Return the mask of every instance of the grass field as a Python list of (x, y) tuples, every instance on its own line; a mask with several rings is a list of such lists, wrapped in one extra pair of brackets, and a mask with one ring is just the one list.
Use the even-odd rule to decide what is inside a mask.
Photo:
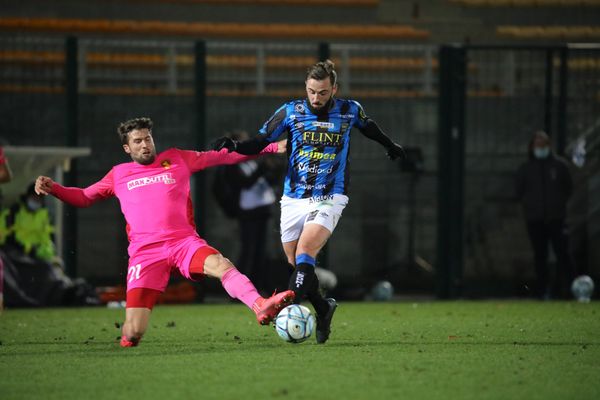
[(239, 305), (158, 306), (154, 311), (149, 331), (138, 348), (122, 349), (114, 341), (120, 332), (114, 325), (122, 320), (125, 311), (106, 308), (7, 310), (0, 316), (0, 399), (373, 399), (600, 399), (600, 303), (580, 304), (573, 302), (486, 301), (482, 302), (454, 302), (342, 303), (336, 315), (331, 339), (326, 345), (316, 345), (312, 337), (309, 342), (295, 345), (282, 342), (271, 327), (257, 326), (250, 311)]

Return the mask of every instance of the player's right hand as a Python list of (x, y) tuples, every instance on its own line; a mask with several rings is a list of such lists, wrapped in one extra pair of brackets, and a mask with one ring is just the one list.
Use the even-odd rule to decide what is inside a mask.
[(219, 151), (225, 148), (230, 152), (235, 151), (237, 147), (237, 142), (232, 139), (228, 137), (223, 137), (216, 139), (212, 144), (212, 149), (216, 151)]
[(35, 190), (36, 194), (41, 195), (47, 195), (51, 193), (54, 182), (51, 178), (44, 176), (40, 176), (36, 179), (35, 184)]

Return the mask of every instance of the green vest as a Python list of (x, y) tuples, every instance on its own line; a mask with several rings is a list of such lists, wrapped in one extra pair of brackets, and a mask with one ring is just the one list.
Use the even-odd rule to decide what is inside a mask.
[(22, 204), (15, 216), (14, 224), (12, 228), (16, 242), (23, 246), (25, 252), (28, 254), (35, 250), (35, 256), (46, 261), (51, 261), (56, 255), (53, 241), (51, 235), (54, 231), (54, 227), (51, 225), (48, 210), (45, 208), (41, 208), (35, 211), (30, 211)]
[(8, 236), (10, 235), (13, 230), (12, 227), (9, 227), (6, 220), (8, 215), (9, 215), (10, 211), (9, 209), (3, 209), (0, 213), (0, 245), (4, 245)]

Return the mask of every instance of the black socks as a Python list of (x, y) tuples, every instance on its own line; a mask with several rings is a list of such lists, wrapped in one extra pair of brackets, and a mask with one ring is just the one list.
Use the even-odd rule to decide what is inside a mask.
[(306, 263), (298, 263), (290, 278), (288, 289), (295, 291), (295, 303), (297, 304), (301, 303), (303, 299), (307, 298), (311, 303), (316, 311), (317, 315), (324, 315), (330, 306), (320, 293), (318, 278), (316, 274), (314, 265)]

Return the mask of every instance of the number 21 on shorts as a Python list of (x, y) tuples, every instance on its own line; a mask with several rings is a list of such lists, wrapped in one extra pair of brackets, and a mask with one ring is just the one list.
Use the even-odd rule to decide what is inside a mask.
[(129, 267), (128, 272), (128, 283), (130, 283), (137, 279), (139, 279), (140, 275), (141, 264), (139, 264)]

